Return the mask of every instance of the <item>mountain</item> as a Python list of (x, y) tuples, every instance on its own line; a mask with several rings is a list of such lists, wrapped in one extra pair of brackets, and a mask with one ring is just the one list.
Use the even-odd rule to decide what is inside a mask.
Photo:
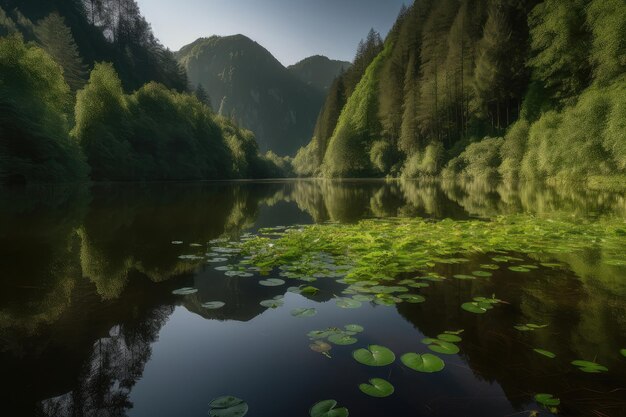
[(181, 49), (176, 55), (179, 62), (185, 69), (192, 86), (202, 85), (210, 97), (216, 112), (235, 120), (238, 124), (254, 132), (262, 151), (271, 150), (278, 154), (292, 155), (311, 137), (315, 123), (323, 101), (323, 92), (297, 78), (261, 45), (242, 35), (201, 38)]
[(333, 81), (344, 72), (351, 67), (351, 63), (346, 61), (332, 60), (324, 56), (316, 55), (305, 59), (293, 65), (288, 67), (288, 70), (299, 79), (307, 84), (312, 86), (322, 91), (327, 92)]

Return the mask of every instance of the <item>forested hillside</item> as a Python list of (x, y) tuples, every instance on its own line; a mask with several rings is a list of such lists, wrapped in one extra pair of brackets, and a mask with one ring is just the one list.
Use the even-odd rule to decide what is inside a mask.
[(157, 41), (134, 0), (105, 1), (35, 0), (22, 1), (0, 0), (0, 183), (18, 183), (76, 181), (90, 178), (94, 180), (155, 180), (249, 178), (283, 175), (280, 167), (286, 162), (272, 154), (261, 157), (253, 134), (212, 113), (201, 94), (189, 94), (186, 76), (169, 51)]
[(386, 176), (421, 177), (439, 175), (479, 178), (494, 177), (509, 179), (563, 179), (626, 174), (626, 3), (622, 0), (504, 0), (418, 0), (402, 12), (375, 58), (363, 58), (363, 47), (358, 54), (368, 65), (365, 72), (357, 66), (336, 81), (328, 96), (313, 139), (295, 158), (295, 168), (300, 176), (319, 175), (329, 177)]
[(285, 68), (271, 53), (257, 43), (243, 35), (235, 35), (224, 37), (215, 36), (208, 38), (201, 38), (186, 46), (176, 53), (179, 62), (187, 72), (190, 82), (194, 86), (201, 86), (208, 94), (215, 111), (220, 115), (231, 119), (255, 133), (261, 149), (265, 151), (271, 150), (282, 155), (292, 155), (308, 141), (324, 98), (324, 92), (302, 81)]
[(286, 68), (303, 82), (314, 87), (323, 92), (327, 92), (334, 80), (336, 78), (350, 68), (351, 63), (337, 60), (332, 60), (325, 56), (315, 55), (304, 59)]

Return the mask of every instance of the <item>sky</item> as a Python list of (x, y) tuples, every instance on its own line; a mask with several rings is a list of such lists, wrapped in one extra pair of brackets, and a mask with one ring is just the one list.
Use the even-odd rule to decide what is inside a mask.
[(164, 45), (175, 51), (199, 38), (214, 35), (224, 36), (238, 34), (246, 35), (267, 49), (285, 65), (291, 65), (311, 55), (325, 55), (332, 59), (352, 61), (359, 41), (366, 36), (369, 29), (373, 28), (385, 36), (395, 21), (403, 3), (409, 4), (412, 0), (138, 0), (142, 13), (151, 24), (155, 34)]

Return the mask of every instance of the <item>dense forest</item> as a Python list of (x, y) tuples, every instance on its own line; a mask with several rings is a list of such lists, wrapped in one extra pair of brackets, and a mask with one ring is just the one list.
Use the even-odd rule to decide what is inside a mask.
[(14, 1), (2, 0), (0, 6), (0, 183), (50, 182), (84, 180), (139, 180), (204, 179), (273, 177), (282, 175), (285, 161), (271, 153), (261, 157), (254, 135), (212, 112), (200, 90), (190, 94), (185, 71), (179, 67), (172, 53), (159, 43), (134, 0), (45, 0)]
[(311, 142), (299, 152), (294, 162), (295, 171), (302, 176), (347, 177), (400, 176), (411, 178), (426, 176), (553, 180), (626, 175), (626, 3), (622, 0), (497, 0), (418, 0), (402, 11), (383, 45), (373, 32), (360, 47), (353, 67), (337, 79), (330, 90)]

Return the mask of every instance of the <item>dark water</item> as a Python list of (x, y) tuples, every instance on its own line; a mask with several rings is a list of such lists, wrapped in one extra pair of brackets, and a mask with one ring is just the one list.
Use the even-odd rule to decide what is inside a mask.
[[(264, 227), (331, 221), (352, 222), (371, 217), (408, 216), (462, 219), (520, 212), (563, 212), (592, 217), (611, 216), (626, 218), (626, 197), (622, 194), (558, 188), (489, 186), (485, 184), (439, 184), (305, 181), (295, 182), (116, 185), (79, 189), (4, 190), (0, 195), (0, 389), (2, 416), (207, 416), (209, 400), (221, 395), (235, 395), (249, 402), (251, 417), (307, 417), (309, 407), (319, 400), (334, 398), (354, 416), (474, 416), (551, 415), (533, 401), (534, 393), (547, 392), (561, 398), (560, 416), (626, 416), (626, 359), (618, 354), (626, 345), (626, 270), (600, 263), (601, 254), (593, 250), (557, 258), (568, 267), (561, 269), (539, 269), (524, 275), (495, 270), (492, 278), (475, 281), (448, 280), (420, 291), (428, 298), (424, 304), (400, 304), (394, 307), (367, 304), (355, 310), (339, 309), (332, 300), (346, 286), (326, 278), (315, 283), (322, 291), (311, 297), (286, 292), (286, 286), (269, 288), (257, 285), (259, 278), (228, 278), (207, 263), (182, 260), (177, 257), (189, 251), (188, 242), (204, 243), (224, 235), (232, 237)], [(446, 355), (446, 369), (437, 374), (419, 374), (397, 362), (384, 368), (367, 368), (351, 359), (353, 349), (374, 343), (384, 345), (396, 352), (427, 352), (420, 339), (456, 329), (465, 329), (459, 355)], [(357, 345), (333, 347), (331, 360), (309, 349), (308, 331), (355, 323), (365, 327)], [(476, 295), (493, 294), (509, 302), (485, 315), (472, 315), (458, 307)], [(397, 391), (385, 400), (366, 397), (357, 387), (374, 376), (392, 381)], [(595, 359), (610, 369), (606, 374), (584, 374), (569, 364), (570, 359)], [(471, 271), (490, 257), (439, 270), (445, 276)], [(285, 307), (267, 311), (258, 302), (285, 293)], [(512, 328), (515, 323), (547, 323), (551, 326), (539, 332), (520, 332)], [(317, 307), (318, 315), (308, 318), (293, 318), (289, 311), (299, 307)], [(530, 350), (537, 345), (556, 353), (559, 360), (545, 359)], [(172, 295), (173, 290), (186, 286), (199, 288), (198, 294), (186, 297)], [(205, 310), (202, 302), (221, 300), (227, 305), (221, 310)], [(177, 239), (186, 245), (171, 245)]]

